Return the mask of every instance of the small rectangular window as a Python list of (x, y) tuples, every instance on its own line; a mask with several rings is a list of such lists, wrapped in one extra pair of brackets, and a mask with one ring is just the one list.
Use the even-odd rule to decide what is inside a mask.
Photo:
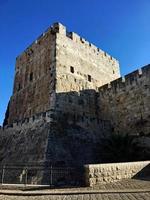
[(74, 73), (74, 67), (71, 66), (70, 68), (70, 72), (73, 73)]
[(78, 102), (79, 105), (84, 105), (84, 103), (83, 99), (79, 99)]
[(92, 76), (88, 75), (88, 81), (91, 82), (91, 77)]
[(53, 74), (53, 73), (51, 73), (50, 75), (52, 78)]
[(19, 82), (18, 87), (18, 91), (22, 90), (21, 89), (21, 84)]
[(70, 104), (71, 102), (72, 104), (72, 100), (70, 96), (68, 100)]
[(29, 78), (31, 82), (33, 79), (33, 73), (30, 73), (30, 78)]

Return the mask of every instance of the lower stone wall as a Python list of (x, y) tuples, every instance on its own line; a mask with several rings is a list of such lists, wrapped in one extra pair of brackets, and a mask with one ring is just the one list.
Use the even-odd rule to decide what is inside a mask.
[(111, 120), (112, 130), (115, 133), (134, 135), (150, 135), (150, 108), (149, 104), (150, 100), (150, 65), (148, 65), (139, 70), (135, 71), (129, 74), (122, 78), (120, 78), (106, 85), (99, 88), (99, 96), (97, 101), (99, 108), (98, 110), (99, 114), (99, 118), (106, 120)]
[(130, 178), (136, 178), (140, 176), (150, 176), (150, 161), (143, 161), (143, 162), (117, 163), (105, 164), (85, 165), (85, 173), (86, 185), (89, 186), (93, 186), (95, 185), (109, 183), (123, 179)]
[(71, 125), (64, 122), (64, 120), (56, 122), (45, 123), (41, 120), (37, 120), (35, 119), (34, 123), (27, 123), (21, 124), (17, 126), (1, 128), (0, 131), (0, 165), (6, 165), (11, 164), (15, 166), (19, 164), (27, 166), (34, 163), (38, 165), (39, 164), (47, 162), (54, 166), (79, 167), (89, 163), (98, 163), (102, 162), (100, 157), (98, 148), (97, 148), (100, 144), (100, 138), (101, 134), (92, 134), (86, 130), (81, 127), (74, 124)]

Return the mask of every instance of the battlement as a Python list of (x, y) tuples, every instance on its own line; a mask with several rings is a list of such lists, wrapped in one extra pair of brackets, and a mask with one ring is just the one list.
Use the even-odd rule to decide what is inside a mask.
[(86, 40), (73, 32), (68, 32), (65, 26), (59, 23), (54, 23), (31, 44), (16, 60), (16, 70), (13, 93), (10, 103), (9, 110), (8, 124), (12, 124), (16, 120), (20, 120), (31, 117), (38, 113), (45, 112), (50, 109), (54, 109), (55, 99), (51, 94), (62, 92), (78, 91), (84, 89), (92, 89), (96, 90), (98, 87), (115, 79), (120, 77), (119, 63), (115, 59)]
[(35, 44), (36, 45), (40, 44), (40, 40), (48, 34), (48, 33), (55, 34), (57, 33), (58, 34), (64, 35), (72, 40), (77, 43), (79, 43), (85, 47), (89, 47), (91, 50), (92, 51), (99, 56), (105, 57), (106, 58), (112, 62), (118, 62), (119, 64), (119, 61), (113, 57), (109, 55), (109, 54), (97, 47), (93, 44), (89, 42), (85, 39), (84, 38), (79, 36), (77, 33), (73, 32), (69, 32), (65, 26), (60, 23), (55, 23), (48, 28), (34, 41), (19, 55), (17, 56), (16, 60), (20, 59), (23, 54), (31, 54), (32, 52), (32, 48)]
[(29, 127), (31, 127), (37, 124), (49, 123), (53, 121), (52, 115), (53, 111), (49, 110), (48, 111), (39, 113), (36, 114), (31, 117), (22, 119), (23, 120), (17, 120), (11, 124), (4, 126), (4, 129), (10, 129), (8, 128), (12, 129), (11, 128), (19, 129), (23, 128), (22, 129)]
[[(0, 156), (2, 164), (18, 160), (23, 163), (29, 163), (30, 161), (46, 163), (46, 162), (63, 164), (70, 166), (80, 166), (87, 163), (97, 163), (98, 159), (102, 162), (103, 154), (99, 155), (101, 143), (101, 139), (111, 134), (112, 132), (139, 135), (150, 134), (150, 95), (149, 91), (150, 87), (150, 64), (125, 76), (120, 78), (120, 70), (118, 61), (77, 34), (73, 32), (68, 32), (65, 26), (59, 23), (54, 23), (31, 44), (17, 59), (13, 93), (7, 108), (3, 128), (0, 127), (0, 131), (2, 135), (1, 142)], [(20, 171), (17, 176), (24, 181), (24, 171)], [(44, 177), (48, 180), (45, 173)], [(34, 183), (36, 179), (32, 179)]]
[(110, 91), (115, 92), (122, 90), (124, 90), (127, 86), (133, 87), (131, 86), (139, 85), (141, 80), (145, 78), (148, 78), (150, 75), (150, 64), (149, 64), (145, 66), (124, 76), (120, 77), (120, 78), (113, 81), (109, 83), (104, 85), (104, 86), (99, 87), (99, 91), (100, 93), (104, 93), (107, 94), (107, 90), (110, 94)]
[(113, 129), (114, 132), (124, 134), (143, 135), (150, 134), (150, 108), (149, 104), (150, 100), (149, 92), (150, 86), (150, 65), (147, 65), (129, 74), (99, 88), (98, 102), (99, 110), (99, 115), (104, 119), (111, 120), (111, 123), (114, 128)]
[[(55, 112), (53, 111), (55, 110), (48, 110), (45, 112), (43, 112), (35, 114), (31, 117), (22, 119), (23, 120), (17, 120), (11, 124), (5, 126), (4, 125), (3, 130), (12, 129), (18, 130), (22, 129), (23, 130), (27, 128), (30, 128), (42, 125), (46, 123), (57, 123), (57, 121), (60, 125), (61, 121), (61, 117), (64, 117), (66, 121), (64, 123), (66, 122), (71, 125), (72, 124), (74, 124), (76, 120), (76, 123), (80, 125), (84, 123), (82, 122), (89, 123), (89, 122), (96, 125), (97, 126), (101, 127), (101, 130), (106, 131), (110, 129), (111, 128), (110, 121), (96, 118), (91, 118), (90, 116), (86, 115), (71, 113), (69, 114), (68, 112), (68, 119), (65, 118), (66, 114), (60, 110)], [(1, 130), (2, 128), (3, 127), (0, 127)]]
[(57, 30), (59, 34), (60, 34), (64, 35), (72, 40), (77, 43), (81, 43), (80, 44), (87, 48), (88, 47), (96, 54), (99, 56), (99, 55), (104, 57), (108, 58), (108, 60), (116, 62), (120, 63), (119, 62), (119, 61), (113, 57), (109, 55), (109, 54), (97, 47), (95, 45), (88, 41), (84, 38), (78, 35), (77, 33), (73, 32), (69, 32), (65, 26), (64, 26), (60, 23), (55, 23), (54, 25), (53, 23), (53, 28)]

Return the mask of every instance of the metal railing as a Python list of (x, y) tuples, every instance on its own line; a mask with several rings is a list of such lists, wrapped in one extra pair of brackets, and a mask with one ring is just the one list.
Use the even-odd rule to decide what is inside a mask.
[(70, 186), (79, 186), (83, 185), (83, 180), (84, 172), (82, 168), (63, 167), (49, 166), (43, 167), (45, 166), (16, 166), (2, 165), (4, 166), (0, 166), (0, 171), (1, 183), (2, 185), (7, 184), (21, 184), (25, 186), (28, 185), (45, 185), (53, 187)]

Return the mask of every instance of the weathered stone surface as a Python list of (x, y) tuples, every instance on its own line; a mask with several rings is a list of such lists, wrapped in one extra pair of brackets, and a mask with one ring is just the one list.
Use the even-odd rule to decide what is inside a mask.
[(94, 194), (95, 193), (87, 194), (78, 194), (58, 195), (36, 195), (30, 196), (23, 194), (25, 195), (0, 195), (1, 200), (65, 200), (63, 199), (68, 200), (115, 200), (113, 199), (118, 200), (149, 200), (150, 198), (150, 192), (141, 192), (133, 193), (135, 192), (126, 193), (128, 192), (121, 193), (117, 192), (119, 193), (110, 193), (102, 194), (104, 193)]
[(78, 166), (82, 166), (83, 164), (92, 162), (93, 163), (100, 162), (99, 152), (97, 151), (97, 147), (99, 144), (100, 138), (100, 134), (93, 133), (92, 135), (90, 131), (86, 131), (82, 128), (76, 125), (61, 124), (51, 123), (45, 123), (42, 121), (37, 121), (37, 124), (19, 126), (12, 128), (3, 129), (5, 130), (0, 129), (0, 138), (1, 136), (0, 145), (0, 161), (2, 165), (9, 164), (17, 165), (19, 163), (27, 165), (37, 163), (37, 165), (41, 163), (42, 164), (48, 162), (55, 166), (71, 166), (77, 167)]
[[(66, 165), (81, 165), (89, 163), (97, 163), (102, 161), (97, 150), (100, 140), (103, 135), (109, 134), (113, 131), (137, 134), (149, 134), (150, 126), (150, 108), (149, 104), (150, 100), (150, 66), (146, 66), (139, 72), (137, 71), (125, 76), (125, 80), (120, 77), (119, 65), (118, 61), (74, 33), (69, 33), (63, 25), (57, 23), (50, 28), (17, 58), (16, 65), (16, 71), (14, 85), (14, 89), (6, 115), (5, 124), (9, 125), (0, 130), (0, 161), (2, 164), (7, 163), (16, 163), (16, 161), (23, 162), (27, 164), (31, 161), (40, 162), (52, 162), (53, 164), (62, 163)], [(99, 183), (102, 179), (99, 175), (99, 171), (95, 171), (90, 174), (94, 173), (94, 177), (91, 177), (91, 181), (95, 183), (96, 178)], [(103, 172), (104, 181), (111, 181), (110, 175), (111, 169), (107, 173)], [(118, 173), (115, 179), (121, 179)], [(111, 84), (103, 85), (112, 82)]]
[(112, 82), (108, 89), (108, 85), (103, 86), (99, 88), (98, 107), (99, 105), (99, 117), (106, 120), (110, 120), (113, 127), (114, 132), (124, 133), (128, 134), (139, 135), (150, 134), (150, 103), (149, 105), (150, 99), (150, 65), (141, 68), (140, 74), (138, 70), (130, 74), (126, 75), (124, 80), (121, 78), (116, 80)]
[(35, 162), (39, 163), (45, 161), (45, 153), (47, 146), (48, 137), (49, 133), (49, 124), (45, 124), (41, 123), (43, 124), (39, 124), (29, 127), (11, 128), (6, 129), (4, 130), (0, 130), (0, 138), (1, 136), (0, 143), (0, 160), (2, 165), (9, 163), (15, 164), (16, 163), (27, 164), (31, 162), (33, 163)]
[[(66, 27), (60, 25), (59, 29), (59, 33), (56, 34), (56, 104), (55, 111), (59, 113), (59, 112), (68, 116), (69, 120), (86, 129), (91, 130), (91, 135), (94, 132), (103, 132), (98, 130), (103, 129), (104, 123), (97, 115), (97, 96), (96, 91), (98, 87), (115, 79), (120, 77), (120, 72), (119, 65), (118, 61), (110, 56), (106, 53), (99, 49), (95, 46), (79, 36), (75, 33), (70, 33), (66, 38)], [(109, 129), (109, 123), (107, 120), (106, 123)]]
[(76, 121), (78, 125), (88, 129), (98, 130), (101, 126), (101, 122), (97, 115), (96, 98), (97, 98), (96, 91), (98, 87), (113, 80), (120, 77), (119, 65), (118, 61), (88, 42), (76, 34), (67, 32), (66, 27), (60, 24), (54, 24), (46, 33), (41, 36), (28, 48), (21, 55), (17, 57), (16, 64), (16, 70), (13, 94), (10, 101), (9, 110), (9, 116), (6, 117), (9, 124), (29, 118), (39, 113), (51, 110), (55, 115), (56, 118), (59, 113), (69, 115), (71, 121)]
[[(149, 134), (150, 126), (150, 122), (149, 118), (150, 108), (149, 104), (150, 98), (150, 67), (148, 66), (139, 71), (136, 71), (119, 79), (120, 75), (118, 61), (74, 33), (69, 33), (63, 25), (59, 24), (54, 24), (46, 33), (41, 36), (17, 58), (16, 65), (16, 71), (13, 94), (11, 98), (5, 122), (9, 124), (20, 121), (29, 120), (29, 118), (49, 112), (49, 117), (43, 119), (47, 121), (62, 119), (66, 121), (66, 115), (68, 123), (76, 124), (81, 127), (92, 132), (98, 132), (102, 129), (103, 134), (107, 134), (111, 129), (116, 132), (123, 132), (133, 134)], [(104, 84), (112, 82), (111, 84), (103, 86)]]
[(17, 57), (16, 62), (16, 70), (15, 77), (13, 94), (10, 101), (9, 110), (8, 124), (12, 124), (13, 122), (25, 119), (30, 117), (38, 113), (44, 112), (50, 109), (51, 102), (48, 94), (54, 90), (53, 86), (55, 81), (55, 77), (50, 75), (54, 73), (55, 57), (54, 58), (55, 50), (55, 35), (51, 34), (50, 30), (41, 37), (28, 48), (19, 56)]
[(92, 186), (96, 185), (109, 183), (124, 179), (133, 178), (145, 177), (149, 177), (150, 175), (150, 161), (145, 161), (141, 162), (117, 163), (107, 164), (85, 165), (85, 171), (86, 185), (88, 186)]

